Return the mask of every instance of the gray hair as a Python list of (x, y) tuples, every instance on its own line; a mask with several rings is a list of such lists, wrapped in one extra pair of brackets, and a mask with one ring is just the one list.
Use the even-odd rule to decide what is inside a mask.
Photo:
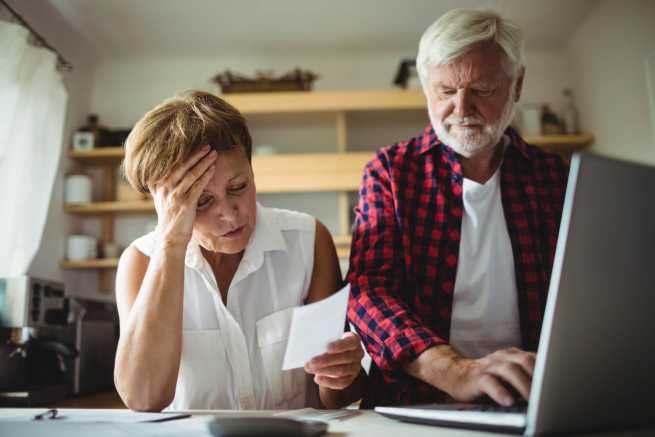
[(425, 89), (427, 81), (427, 70), (430, 65), (446, 65), (467, 52), (477, 43), (488, 41), (492, 41), (499, 45), (506, 55), (503, 64), (504, 69), (510, 78), (514, 78), (520, 69), (524, 67), (523, 44), (523, 32), (517, 24), (503, 18), (493, 11), (476, 9), (453, 9), (443, 15), (426, 30), (420, 40), (418, 54), (416, 60), (416, 66), (420, 81)]

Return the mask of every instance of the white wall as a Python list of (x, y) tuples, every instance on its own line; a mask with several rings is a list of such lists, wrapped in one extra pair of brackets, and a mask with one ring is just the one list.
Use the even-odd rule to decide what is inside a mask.
[[(321, 76), (314, 85), (317, 90), (389, 89), (400, 59), (415, 57), (415, 48), (411, 47), (406, 50), (360, 53), (331, 51), (316, 53), (299, 53), (219, 54), (203, 57), (168, 59), (112, 59), (99, 63), (94, 76), (91, 110), (97, 113), (104, 124), (111, 127), (129, 127), (148, 110), (166, 98), (185, 90), (197, 88), (219, 93), (219, 88), (209, 80), (212, 76), (227, 69), (251, 76), (256, 70), (273, 70), (277, 75), (298, 66), (315, 72)], [(254, 116), (248, 119), (255, 144), (273, 145), (281, 152), (306, 152), (334, 150), (336, 141), (334, 115), (324, 114), (304, 115)], [(373, 150), (381, 146), (414, 136), (428, 122), (424, 111), (409, 112), (348, 114), (349, 148)], [(522, 101), (532, 103), (548, 102), (555, 108), (561, 106), (561, 90), (570, 85), (568, 66), (563, 53), (556, 51), (532, 51), (527, 53), (527, 73)], [(330, 193), (261, 195), (259, 200), (268, 205), (299, 209), (319, 217), (334, 234), (338, 234), (337, 195)], [(118, 219), (116, 238), (120, 244), (125, 245), (142, 233), (148, 219), (130, 217)]]
[(655, 0), (604, 0), (589, 14), (572, 37), (567, 48), (567, 57), (571, 67), (574, 93), (581, 115), (582, 130), (593, 133), (597, 138), (593, 150), (599, 153), (631, 160), (655, 164), (655, 128), (651, 121), (655, 118), (649, 105), (646, 82), (645, 63), (646, 55), (655, 52)]
[[(91, 107), (108, 126), (130, 126), (146, 111), (167, 97), (188, 89), (200, 89), (218, 92), (218, 87), (210, 82), (212, 76), (227, 69), (249, 75), (258, 70), (273, 70), (277, 75), (297, 66), (317, 72), (320, 76), (314, 89), (324, 90), (389, 89), (400, 59), (414, 57), (416, 49), (412, 47), (402, 51), (380, 52), (344, 52), (249, 54), (214, 54), (199, 58), (155, 59), (111, 59), (100, 62), (95, 71)], [(528, 66), (524, 92), (524, 102), (545, 102), (560, 105), (562, 88), (569, 85), (569, 69), (563, 51), (527, 51), (526, 58)]]
[(63, 81), (68, 92), (68, 104), (63, 139), (53, 138), (53, 147), (63, 140), (64, 151), (60, 160), (54, 187), (50, 202), (47, 220), (40, 248), (28, 271), (29, 275), (65, 282), (67, 291), (80, 295), (92, 295), (96, 293), (97, 282), (94, 278), (98, 275), (92, 272), (80, 273), (63, 272), (59, 267), (59, 262), (63, 259), (66, 235), (80, 226), (79, 219), (63, 213), (63, 178), (72, 165), (66, 154), (69, 143), (70, 133), (74, 131), (84, 119), (89, 110), (92, 85), (93, 59), (92, 52), (77, 34), (73, 33), (53, 9), (46, 2), (21, 2), (14, 0), (8, 3), (40, 34), (68, 60), (75, 68), (70, 72), (62, 72)]
[(128, 125), (133, 123), (147, 110), (167, 97), (188, 89), (200, 89), (216, 92), (220, 89), (209, 81), (217, 73), (228, 69), (251, 76), (257, 70), (272, 70), (277, 74), (299, 67), (314, 71), (321, 76), (316, 83), (316, 89), (372, 89), (389, 88), (398, 62), (402, 57), (413, 56), (413, 51), (372, 54), (367, 52), (357, 53), (332, 52), (310, 53), (250, 53), (208, 54), (203, 57), (167, 59), (113, 59), (99, 63), (94, 79), (94, 88), (91, 107), (110, 125)]

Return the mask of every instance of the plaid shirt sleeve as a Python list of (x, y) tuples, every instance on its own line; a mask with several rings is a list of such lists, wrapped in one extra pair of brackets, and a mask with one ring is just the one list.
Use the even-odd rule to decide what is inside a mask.
[(388, 148), (380, 151), (374, 159), (366, 166), (359, 194), (359, 200), (355, 213), (348, 280), (351, 286), (351, 293), (348, 312), (349, 319), (357, 329), (372, 358), (388, 382), (396, 382), (398, 369), (405, 363), (410, 362), (427, 349), (446, 342), (426, 325), (407, 303), (409, 299), (402, 295), (408, 291), (403, 289), (404, 279), (403, 250), (401, 231), (395, 216), (396, 204), (394, 184), (390, 169), (394, 154)]

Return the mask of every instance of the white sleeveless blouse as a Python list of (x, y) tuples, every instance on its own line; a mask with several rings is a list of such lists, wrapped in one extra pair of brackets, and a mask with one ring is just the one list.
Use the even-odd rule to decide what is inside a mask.
[[(198, 244), (192, 239), (187, 248), (185, 263), (182, 352), (174, 400), (166, 410), (215, 409), (294, 409), (306, 407), (312, 394), (311, 379), (302, 368), (282, 371), (282, 361), (286, 347), (293, 307), (302, 306), (308, 293), (314, 262), (315, 219), (306, 214), (286, 210), (266, 208), (257, 203), (256, 226), (229, 288), (226, 306), (222, 302), (215, 277)], [(155, 243), (155, 233), (149, 233), (131, 243), (146, 256), (151, 256)]]

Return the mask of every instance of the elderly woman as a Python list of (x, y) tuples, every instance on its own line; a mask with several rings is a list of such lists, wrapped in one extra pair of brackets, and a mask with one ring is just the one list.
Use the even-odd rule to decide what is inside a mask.
[(328, 347), (326, 352), (306, 363), (305, 368), (281, 371), (293, 307), (321, 300), (340, 288), (341, 275), (332, 238), (324, 225), (305, 213), (266, 208), (256, 202), (256, 191), (251, 162), (251, 139), (243, 117), (234, 107), (209, 93), (193, 92), (161, 103), (138, 122), (126, 142), (125, 175), (134, 188), (153, 195), (158, 221), (156, 230), (134, 241), (122, 255), (118, 266), (116, 292), (122, 332), (116, 356), (115, 383), (122, 400), (133, 410), (190, 409), (294, 409), (308, 406), (338, 408), (361, 398), (365, 379), (360, 363), (363, 353), (358, 335), (349, 332)]

